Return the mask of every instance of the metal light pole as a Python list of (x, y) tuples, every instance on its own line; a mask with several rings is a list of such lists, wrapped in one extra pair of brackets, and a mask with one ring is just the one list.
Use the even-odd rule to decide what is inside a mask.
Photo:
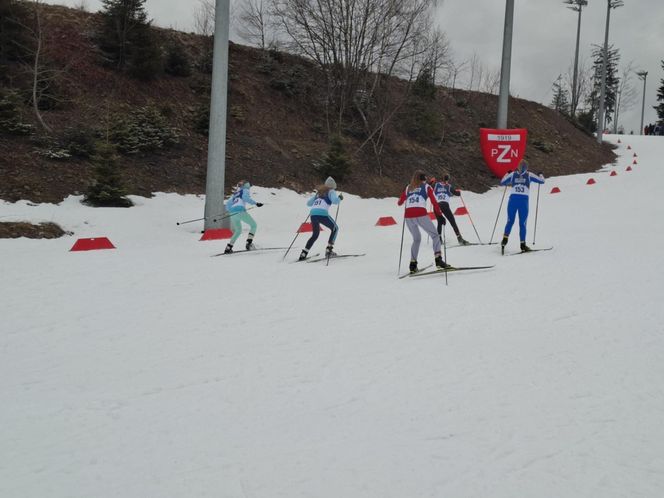
[(230, 9), (229, 0), (216, 0), (212, 82), (211, 87), (211, 100), (209, 130), (208, 159), (206, 183), (205, 222), (205, 229), (216, 228), (227, 228), (231, 225), (228, 219), (212, 221), (225, 214), (224, 200), (225, 178), (226, 131), (227, 111), (229, 42), (229, 19)]
[(604, 124), (605, 103), (607, 70), (608, 62), (608, 43), (609, 37), (610, 15), (611, 9), (614, 9), (623, 6), (623, 0), (607, 0), (607, 12), (605, 34), (604, 53), (603, 57), (601, 86), (599, 107), (597, 129), (597, 139), (598, 143), (602, 144), (602, 139)]
[(497, 128), (502, 129), (507, 128), (508, 109), (510, 84), (511, 63), (512, 41), (514, 10), (514, 0), (506, 0), (506, 10), (505, 19), (501, 71), (500, 90), (498, 106), (498, 111)]
[(577, 34), (573, 74), (573, 79), (572, 98), (571, 115), (574, 119), (578, 103), (578, 65), (579, 55), (580, 39), (581, 25), (582, 11), (583, 7), (588, 5), (588, 0), (564, 0), (566, 4), (570, 5), (569, 9), (578, 12)]
[(641, 116), (640, 135), (644, 135), (644, 111), (645, 107), (646, 87), (646, 83), (648, 72), (646, 71), (640, 71), (636, 73), (640, 79), (642, 79), (644, 83), (643, 88), (642, 111)]

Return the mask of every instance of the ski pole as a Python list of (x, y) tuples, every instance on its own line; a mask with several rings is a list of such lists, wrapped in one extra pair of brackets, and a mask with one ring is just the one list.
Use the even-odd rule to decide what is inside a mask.
[[(230, 213), (223, 216), (222, 217), (213, 219), (213, 222), (221, 221), (228, 218), (233, 216), (237, 214), (242, 211), (237, 211), (239, 212)], [(255, 208), (255, 206), (253, 206), (251, 207), (246, 209), (245, 211), (249, 211)], [(216, 215), (219, 216), (221, 215)]]
[(460, 198), (464, 207), (465, 208), (472, 225), (477, 237), (480, 244), (482, 244), (482, 242), (480, 238), (477, 230), (471, 216), (469, 211), (462, 196), (460, 194)]
[[(337, 226), (336, 220), (337, 222), (340, 206), (341, 202), (338, 203), (336, 211), (334, 221), (335, 226)], [(326, 266), (329, 266), (329, 264), (331, 253), (328, 253), (327, 257)], [(337, 229), (338, 231), (338, 226)]]
[[(443, 228), (443, 241), (444, 259), (446, 264), (447, 264), (447, 260), (446, 241), (446, 225), (444, 225)], [(445, 278), (446, 286), (448, 286), (448, 273), (445, 269)]]
[(507, 186), (505, 186), (504, 190), (499, 209), (494, 226), (489, 244), (492, 244), (493, 238), (495, 232), (502, 207), (507, 189)]
[[(187, 224), (200, 221), (203, 221), (211, 217), (204, 217), (202, 218), (196, 219), (180, 222), (176, 222), (176, 225), (180, 226), (181, 225)], [(221, 216), (220, 214), (218, 215), (214, 215), (215, 217), (217, 216)]]
[(535, 245), (536, 235), (537, 225), (538, 215), (538, 211), (540, 194), (540, 190), (541, 184), (538, 184), (537, 200), (536, 207), (536, 211), (535, 222), (533, 240), (533, 245)]
[(296, 230), (296, 235), (293, 240), (289, 246), (282, 259), (282, 261), (285, 260), (285, 259), (295, 242), (300, 233), (300, 227), (308, 221), (310, 215), (308, 214), (304, 221), (299, 225), (297, 231)]
[[(195, 222), (202, 221), (206, 220), (210, 218), (213, 218), (213, 222), (221, 221), (222, 220), (234, 215), (235, 213), (225, 214), (227, 215), (222, 216), (222, 213), (215, 215), (186, 221), (182, 222), (175, 222), (178, 226)], [(246, 211), (253, 209), (253, 207), (249, 207)]]
[(400, 249), (400, 254), (399, 259), (398, 270), (397, 275), (398, 275), (400, 271), (402, 258), (403, 251), (403, 247), (405, 228), (405, 224), (406, 220), (405, 215), (405, 208), (404, 211), (404, 216), (402, 226), (401, 242)]

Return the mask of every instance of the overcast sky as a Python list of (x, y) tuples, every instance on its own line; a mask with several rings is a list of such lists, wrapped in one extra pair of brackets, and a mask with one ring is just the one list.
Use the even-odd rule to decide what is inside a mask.
[[(567, 71), (573, 60), (576, 31), (577, 14), (566, 7), (562, 0), (515, 0), (515, 7), (511, 91), (513, 95), (549, 105), (552, 97), (551, 87), (558, 75)], [(632, 61), (636, 69), (649, 71), (646, 99), (645, 124), (655, 121), (656, 90), (664, 76), (660, 63), (664, 56), (664, 0), (624, 0), (625, 6), (612, 11), (611, 20), (610, 43), (621, 50), (621, 66)], [(505, 7), (504, 0), (443, 0), (437, 14), (438, 23), (447, 34), (456, 59), (469, 59), (476, 52), (486, 66), (497, 69), (500, 65)], [(189, 31), (193, 29), (193, 16), (198, 4), (198, 0), (147, 0), (147, 10), (157, 25)], [(603, 44), (607, 0), (590, 0), (584, 11), (582, 24), (581, 57), (590, 60), (591, 44)], [(642, 84), (634, 74), (633, 81), (638, 87), (638, 102), (620, 118), (627, 132), (640, 128)], [(48, 2), (73, 6), (86, 2), (89, 11), (99, 10), (101, 0), (48, 0)]]

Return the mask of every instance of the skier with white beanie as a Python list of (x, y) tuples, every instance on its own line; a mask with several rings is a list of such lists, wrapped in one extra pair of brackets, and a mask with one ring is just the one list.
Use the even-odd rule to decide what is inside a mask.
[(305, 260), (308, 256), (310, 250), (320, 235), (320, 225), (326, 226), (331, 232), (326, 250), (326, 256), (336, 256), (333, 248), (338, 232), (338, 226), (333, 218), (329, 215), (329, 210), (332, 205), (338, 205), (344, 196), (336, 193), (337, 183), (332, 177), (328, 177), (323, 185), (318, 186), (312, 197), (307, 202), (307, 206), (311, 207), (310, 216), (313, 232), (306, 244), (300, 255), (299, 260)]

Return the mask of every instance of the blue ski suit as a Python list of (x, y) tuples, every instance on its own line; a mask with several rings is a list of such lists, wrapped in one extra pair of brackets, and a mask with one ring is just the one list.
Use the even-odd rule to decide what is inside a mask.
[(518, 213), (519, 220), (520, 241), (525, 243), (526, 239), (526, 229), (529, 207), (529, 191), (531, 182), (539, 184), (544, 184), (544, 178), (533, 174), (526, 170), (522, 172), (518, 171), (519, 170), (506, 174), (501, 181), (499, 185), (511, 187), (511, 192), (508, 203), (507, 210), (507, 222), (504, 232), (505, 237), (509, 236)]

